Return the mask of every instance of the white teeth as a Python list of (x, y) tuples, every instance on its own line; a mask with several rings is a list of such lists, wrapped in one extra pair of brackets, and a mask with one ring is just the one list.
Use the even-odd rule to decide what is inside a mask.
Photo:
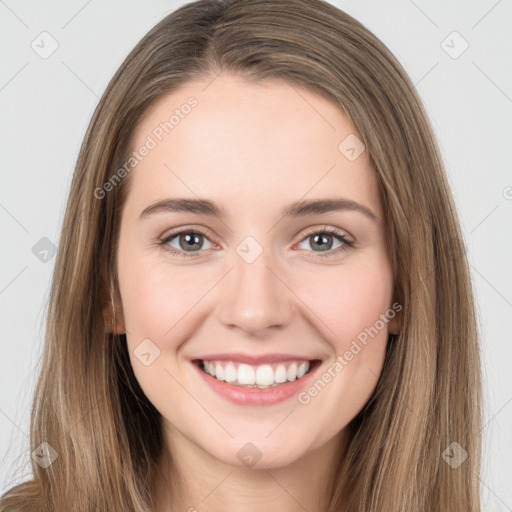
[(238, 371), (238, 384), (248, 384), (255, 385), (255, 372), (253, 368), (249, 365), (245, 364), (240, 364)]
[(281, 364), (276, 368), (275, 375), (275, 382), (278, 383), (283, 383), (287, 381), (287, 374), (286, 367), (282, 364)]
[(257, 368), (256, 373), (256, 384), (260, 385), (269, 386), (274, 384), (274, 371), (270, 365), (262, 365)]
[(297, 375), (297, 365), (296, 363), (292, 363), (289, 367), (287, 371), (287, 379), (290, 381), (292, 381), (296, 379)]
[(203, 365), (204, 371), (219, 380), (243, 386), (264, 388), (273, 387), (287, 382), (302, 378), (308, 371), (310, 367), (310, 361), (273, 364), (275, 365), (266, 364), (257, 366), (221, 361), (203, 361)]
[(233, 382), (237, 380), (237, 371), (235, 367), (232, 363), (229, 363), (226, 367), (225, 369), (224, 376), (226, 382)]
[(303, 377), (307, 370), (306, 367), (306, 362), (302, 362), (304, 363), (301, 363), (297, 370), (297, 374), (296, 375), (298, 379), (302, 377)]
[(215, 368), (215, 375), (218, 380), (224, 380), (224, 370), (223, 366), (219, 363), (216, 363)]

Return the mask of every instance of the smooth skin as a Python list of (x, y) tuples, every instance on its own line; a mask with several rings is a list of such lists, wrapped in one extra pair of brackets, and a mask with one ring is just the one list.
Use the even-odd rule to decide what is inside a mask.
[[(203, 355), (224, 352), (256, 354), (288, 353), (323, 361), (315, 374), (319, 379), (365, 328), (372, 326), (393, 305), (393, 273), (385, 246), (386, 234), (376, 175), (370, 166), (367, 151), (351, 162), (337, 147), (355, 128), (339, 108), (319, 95), (280, 80), (253, 82), (223, 71), (219, 77), (191, 83), (157, 101), (139, 123), (131, 146), (140, 149), (158, 126), (193, 96), (198, 103), (143, 159), (130, 174), (130, 188), (122, 214), (117, 261), (121, 300), (118, 332), (126, 332), (131, 364), (142, 390), (161, 414), (166, 445), (156, 501), (158, 511), (270, 511), (327, 510), (326, 483), (347, 439), (345, 427), (365, 405), (374, 390), (383, 365), (388, 334), (399, 332), (397, 315), (307, 404), (301, 404), (296, 396), (270, 406), (234, 405), (207, 387), (191, 360)], [(289, 218), (281, 214), (285, 207), (299, 200), (348, 198), (371, 210), (377, 219), (349, 209)], [(168, 198), (209, 199), (227, 212), (224, 219), (202, 213), (163, 211), (139, 218), (148, 206)], [(162, 245), (158, 241), (179, 228), (204, 230), (193, 251), (178, 234)], [(250, 235), (264, 251), (251, 264), (241, 257), (236, 249)], [(147, 338), (161, 351), (158, 357), (146, 367), (133, 352)], [(236, 453), (250, 441), (262, 455), (253, 467), (246, 467)], [(176, 480), (165, 461), (170, 453), (181, 477), (181, 491), (171, 500), (169, 488)], [(315, 243), (315, 230), (323, 227), (338, 231), (353, 247), (336, 234), (328, 234), (322, 247)]]

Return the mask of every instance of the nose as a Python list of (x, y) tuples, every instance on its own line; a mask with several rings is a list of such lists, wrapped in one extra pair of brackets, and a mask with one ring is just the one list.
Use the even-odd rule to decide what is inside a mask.
[(248, 263), (236, 254), (234, 258), (234, 268), (227, 276), (220, 291), (221, 297), (218, 312), (218, 319), (228, 328), (233, 329), (237, 328), (254, 337), (264, 337), (270, 328), (281, 329), (289, 324), (293, 313), (293, 294), (287, 286), (265, 251), (255, 262)]

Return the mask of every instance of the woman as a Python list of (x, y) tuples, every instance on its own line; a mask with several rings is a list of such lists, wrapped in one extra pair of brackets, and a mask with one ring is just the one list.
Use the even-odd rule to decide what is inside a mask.
[(53, 281), (42, 370), (35, 395), (31, 428), (34, 478), (8, 491), (0, 502), (0, 511), (224, 510), (409, 511), (440, 510), (479, 512), (480, 406), (480, 372), (472, 290), (459, 225), (437, 146), (421, 102), (403, 68), (379, 40), (353, 18), (321, 0), (203, 0), (182, 6), (149, 32), (121, 65), (98, 105), (81, 148), (67, 206)]

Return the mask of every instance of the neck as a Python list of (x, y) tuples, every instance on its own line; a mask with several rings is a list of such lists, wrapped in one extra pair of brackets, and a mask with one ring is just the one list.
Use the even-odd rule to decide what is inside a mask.
[[(178, 442), (166, 443), (166, 449), (162, 455), (156, 494), (157, 512), (222, 512), (227, 508), (241, 512), (269, 512), (277, 510), (281, 512), (295, 512), (299, 510), (313, 510), (320, 512), (328, 511), (335, 469), (345, 448), (348, 435), (346, 429), (319, 448), (309, 452), (287, 466), (263, 469), (257, 469), (227, 464), (213, 457), (194, 444), (182, 437)], [(173, 431), (173, 442), (181, 434)]]

